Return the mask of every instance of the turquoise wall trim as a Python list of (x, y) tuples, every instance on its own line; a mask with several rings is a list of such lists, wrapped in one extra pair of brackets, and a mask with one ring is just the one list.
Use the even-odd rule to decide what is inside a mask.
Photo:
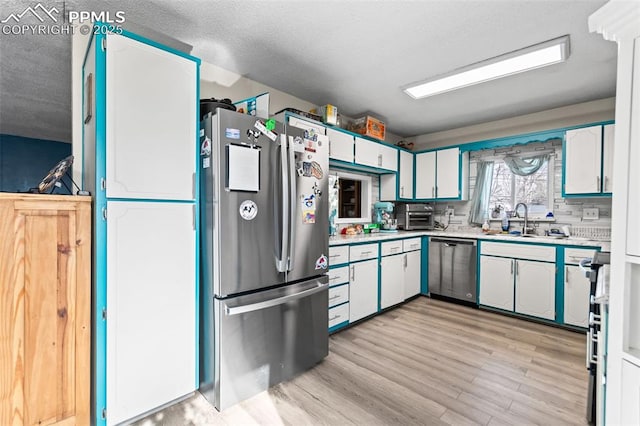
[(103, 209), (107, 209), (106, 191), (100, 187), (99, 182), (106, 177), (106, 53), (101, 47), (106, 35), (98, 34), (95, 38), (95, 104), (96, 134), (95, 163), (96, 185), (94, 197), (94, 222), (95, 238), (94, 245), (95, 271), (96, 281), (94, 287), (94, 342), (95, 346), (94, 357), (94, 394), (95, 402), (93, 406), (94, 421), (96, 425), (106, 425), (106, 420), (103, 416), (103, 410), (106, 410), (106, 362), (107, 340), (106, 320), (101, 313), (107, 309), (107, 245), (107, 224), (102, 214)]
[(565, 249), (562, 245), (556, 248), (556, 272), (555, 295), (555, 321), (560, 324), (564, 324), (564, 284), (565, 276), (564, 259)]
[(559, 139), (564, 140), (564, 135), (567, 130), (571, 130), (598, 125), (614, 124), (612, 119), (607, 121), (597, 122), (565, 127), (561, 128), (504, 137), (448, 146), (415, 151), (416, 154), (424, 152), (434, 151), (439, 149), (459, 147), (462, 152), (503, 147), (514, 145), (519, 145), (534, 142), (542, 142), (554, 139)]

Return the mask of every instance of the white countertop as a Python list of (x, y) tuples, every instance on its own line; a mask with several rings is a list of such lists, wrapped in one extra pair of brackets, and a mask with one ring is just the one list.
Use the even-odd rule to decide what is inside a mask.
[(602, 250), (610, 250), (610, 241), (599, 241), (573, 237), (565, 238), (557, 238), (541, 236), (535, 237), (520, 237), (507, 234), (490, 234), (466, 232), (440, 231), (399, 231), (395, 233), (383, 233), (363, 234), (347, 236), (348, 235), (337, 235), (329, 238), (329, 245), (332, 246), (359, 243), (373, 242), (405, 238), (428, 236), (478, 239), (485, 240), (496, 240), (520, 243), (524, 242), (557, 245), (584, 246), (589, 247), (601, 247)]

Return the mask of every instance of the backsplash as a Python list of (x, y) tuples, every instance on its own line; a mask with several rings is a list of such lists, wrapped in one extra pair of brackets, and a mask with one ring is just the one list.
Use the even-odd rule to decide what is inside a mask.
[[(559, 228), (565, 224), (576, 230), (572, 234), (580, 237), (598, 239), (610, 239), (611, 219), (611, 197), (591, 198), (562, 198), (562, 143), (559, 139), (558, 140), (537, 144), (537, 148), (553, 149), (554, 165), (554, 199), (553, 212), (556, 222), (538, 222), (538, 233), (542, 233), (550, 228)], [(448, 205), (454, 208), (454, 215), (450, 221), (448, 230), (475, 231), (478, 227), (469, 225), (468, 220), (471, 201), (455, 202), (449, 202), (435, 203), (436, 220), (446, 225), (448, 224), (444, 212)], [(474, 192), (476, 180), (476, 168), (478, 161), (496, 156), (494, 150), (471, 151), (470, 162), (470, 174), (469, 189), (470, 199)], [(599, 220), (582, 220), (582, 212), (584, 208), (599, 208)], [(534, 152), (536, 145), (525, 145), (516, 147), (521, 153)], [(500, 222), (491, 222), (491, 229), (500, 229)]]

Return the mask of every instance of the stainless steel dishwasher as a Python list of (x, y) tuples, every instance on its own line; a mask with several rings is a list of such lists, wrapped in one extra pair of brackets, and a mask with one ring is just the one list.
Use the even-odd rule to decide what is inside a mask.
[(431, 237), (429, 245), (429, 254), (428, 287), (431, 295), (438, 295), (477, 304), (476, 283), (477, 246), (475, 240), (449, 238)]

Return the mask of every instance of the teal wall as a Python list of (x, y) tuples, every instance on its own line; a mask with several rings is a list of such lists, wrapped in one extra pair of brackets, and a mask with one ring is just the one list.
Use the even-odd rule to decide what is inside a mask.
[[(0, 134), (0, 192), (26, 192), (31, 188), (36, 187), (52, 168), (61, 160), (71, 154), (72, 150), (71, 144), (62, 142), (28, 138), (4, 134)], [(56, 188), (54, 192), (61, 194), (69, 194), (68, 190), (64, 186)], [(67, 185), (72, 186), (69, 180), (65, 177)]]

